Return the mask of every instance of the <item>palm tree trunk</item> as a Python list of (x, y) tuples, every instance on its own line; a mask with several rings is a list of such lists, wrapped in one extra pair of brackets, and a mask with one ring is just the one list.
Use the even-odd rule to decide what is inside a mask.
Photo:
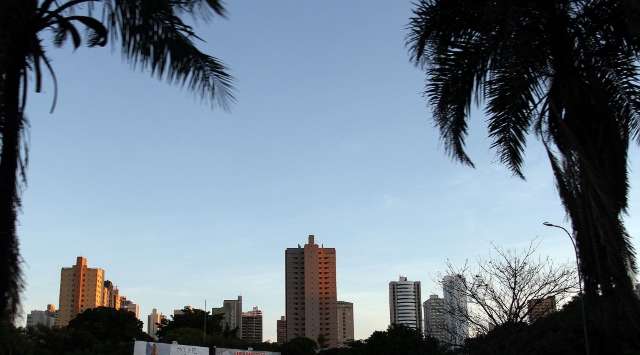
[(596, 79), (589, 83), (573, 81), (573, 96), (565, 99), (569, 102), (564, 113), (552, 116), (564, 118), (549, 123), (554, 141), (562, 158), (558, 160), (550, 154), (554, 172), (563, 204), (571, 219), (580, 260), (580, 271), (583, 277), (585, 294), (592, 331), (596, 333), (589, 339), (596, 339), (595, 349), (604, 344), (624, 343), (623, 338), (630, 344), (640, 344), (634, 333), (640, 332), (640, 305), (633, 295), (632, 273), (635, 267), (633, 250), (622, 219), (627, 207), (628, 186), (627, 167), (629, 132), (628, 122), (613, 113), (607, 105), (609, 97), (606, 88), (595, 85)]
[(23, 126), (23, 113), (20, 108), (20, 84), (21, 74), (25, 67), (25, 61), (24, 52), (15, 46), (15, 27), (11, 26), (5, 11), (5, 16), (1, 16), (0, 21), (0, 137), (2, 141), (2, 146), (0, 152), (0, 321), (12, 321), (18, 309), (20, 292), (23, 286), (20, 265), (20, 259), (16, 228), (17, 213), (20, 205), (18, 186), (18, 167), (20, 156), (20, 138)]

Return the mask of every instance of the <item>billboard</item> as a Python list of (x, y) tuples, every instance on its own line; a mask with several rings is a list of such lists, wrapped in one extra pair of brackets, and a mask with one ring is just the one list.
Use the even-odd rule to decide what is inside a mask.
[(215, 355), (279, 355), (282, 353), (278, 352), (272, 352), (264, 351), (250, 350), (232, 349), (220, 348), (216, 348), (215, 351)]
[(209, 349), (205, 347), (199, 347), (186, 345), (157, 343), (152, 342), (136, 341), (134, 347), (134, 351), (133, 355), (209, 355)]

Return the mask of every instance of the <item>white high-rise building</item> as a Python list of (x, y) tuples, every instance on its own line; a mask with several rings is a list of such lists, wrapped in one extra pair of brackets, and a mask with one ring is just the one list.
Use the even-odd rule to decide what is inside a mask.
[(425, 323), (424, 327), (425, 335), (432, 337), (440, 341), (441, 343), (446, 344), (448, 340), (445, 323), (447, 318), (446, 307), (444, 298), (441, 298), (436, 295), (431, 295), (424, 303), (424, 315)]
[(467, 317), (468, 313), (467, 304), (467, 299), (464, 286), (465, 282), (464, 276), (457, 274), (444, 276), (443, 281), (443, 292), (445, 304), (447, 308), (446, 313), (445, 327), (449, 338), (449, 344), (453, 346), (463, 345), (465, 340), (468, 336), (468, 322)]
[(27, 316), (27, 320), (26, 327), (35, 327), (39, 325), (42, 325), (46, 327), (51, 328), (55, 325), (55, 320), (58, 312), (56, 310), (55, 305), (49, 304), (46, 311), (38, 310), (32, 310)]
[(138, 304), (136, 304), (132, 301), (123, 296), (120, 296), (120, 309), (122, 309), (130, 312), (134, 314), (136, 318), (140, 319), (140, 308)]
[(393, 281), (389, 283), (389, 296), (390, 318), (391, 324), (403, 325), (415, 329), (422, 331), (421, 293), (420, 281), (408, 281), (406, 277), (400, 276), (398, 281)]
[(157, 309), (153, 308), (152, 312), (148, 315), (147, 322), (147, 333), (152, 337), (157, 340), (158, 323), (159, 325), (164, 317), (162, 314), (157, 311)]

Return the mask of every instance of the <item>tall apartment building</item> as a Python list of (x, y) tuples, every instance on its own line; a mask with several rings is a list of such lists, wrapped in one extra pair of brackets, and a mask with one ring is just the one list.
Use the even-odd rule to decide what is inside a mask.
[(42, 325), (51, 329), (55, 324), (57, 313), (55, 305), (49, 304), (46, 311), (38, 310), (32, 310), (27, 316), (27, 320), (26, 327), (35, 327), (39, 325)]
[(305, 337), (315, 340), (323, 347), (334, 347), (338, 346), (337, 323), (337, 313), (336, 306), (337, 302), (336, 279), (336, 250), (332, 248), (325, 248), (316, 244), (313, 235), (309, 235), (307, 244), (293, 248), (287, 248), (285, 252), (285, 269), (286, 317), (287, 341), (299, 337)]
[(281, 317), (277, 322), (277, 344), (281, 345), (287, 342), (287, 329), (286, 318), (285, 316), (281, 316)]
[(136, 318), (140, 319), (140, 310), (139, 305), (134, 303), (133, 301), (129, 300), (124, 296), (120, 296), (120, 309), (122, 309), (130, 312), (134, 314)]
[(349, 302), (341, 301), (337, 301), (337, 324), (338, 346), (343, 346), (349, 341), (354, 341), (354, 322), (353, 307), (353, 303)]
[(242, 314), (242, 339), (252, 344), (255, 343), (262, 343), (263, 327), (263, 322), (262, 311), (257, 308), (259, 307), (253, 307), (252, 311), (244, 312)]
[(464, 340), (469, 336), (468, 328), (469, 328), (467, 317), (468, 313), (467, 304), (467, 299), (464, 286), (465, 282), (464, 276), (458, 274), (444, 276), (442, 284), (443, 286), (443, 293), (445, 304), (447, 308), (447, 313), (445, 322), (447, 331), (449, 338), (449, 344), (453, 346), (459, 346), (464, 344)]
[(158, 326), (161, 322), (164, 317), (161, 312), (160, 314), (155, 307), (154, 309), (153, 307), (151, 314), (148, 315), (147, 320), (147, 334), (155, 339), (157, 339)]
[(223, 327), (227, 327), (232, 330), (237, 328), (237, 336), (240, 337), (242, 336), (242, 296), (238, 296), (237, 300), (224, 300), (223, 303), (224, 316)]
[(56, 321), (56, 326), (65, 326), (78, 314), (87, 309), (103, 306), (104, 278), (105, 270), (98, 268), (89, 268), (86, 258), (78, 256), (75, 265), (71, 267), (65, 267), (61, 269), (61, 275), (59, 301), (59, 312)]
[(389, 284), (389, 297), (390, 319), (391, 324), (401, 325), (422, 331), (421, 291), (421, 286), (420, 281), (408, 281), (406, 277), (400, 276), (398, 281), (391, 281)]
[(528, 301), (527, 305), (528, 309), (528, 314), (529, 322), (532, 323), (543, 317), (544, 317), (556, 311), (556, 301), (554, 296), (552, 296), (542, 299), (533, 299)]
[(424, 331), (426, 336), (429, 336), (434, 338), (445, 344), (448, 343), (448, 338), (446, 330), (446, 319), (447, 315), (445, 302), (443, 298), (439, 298), (438, 295), (432, 295), (423, 303), (424, 309)]

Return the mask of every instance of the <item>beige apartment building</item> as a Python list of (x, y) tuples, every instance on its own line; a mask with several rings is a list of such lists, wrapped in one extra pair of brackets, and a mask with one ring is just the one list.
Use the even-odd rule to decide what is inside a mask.
[(353, 303), (342, 301), (337, 301), (337, 337), (339, 346), (344, 346), (348, 342), (354, 340), (354, 322), (353, 307)]
[(323, 347), (338, 347), (337, 321), (336, 260), (336, 248), (325, 248), (316, 244), (313, 235), (309, 235), (307, 244), (293, 248), (287, 248), (285, 252), (285, 263), (286, 323), (287, 341), (299, 337), (307, 337), (316, 341)]
[(157, 334), (159, 326), (165, 317), (163, 314), (158, 312), (156, 308), (153, 308), (152, 312), (148, 315), (147, 320), (147, 334), (148, 334), (153, 338), (157, 340), (158, 339)]
[(59, 311), (56, 320), (56, 326), (60, 327), (65, 326), (78, 314), (87, 309), (103, 306), (104, 286), (104, 270), (99, 268), (89, 268), (86, 258), (78, 256), (74, 266), (62, 268), (61, 275), (59, 301)]

